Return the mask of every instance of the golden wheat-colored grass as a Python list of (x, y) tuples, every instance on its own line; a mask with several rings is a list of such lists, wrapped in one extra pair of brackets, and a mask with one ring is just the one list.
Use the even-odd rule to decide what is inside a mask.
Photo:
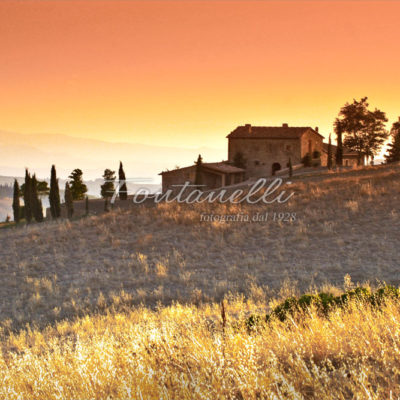
[(152, 310), (143, 307), (120, 313), (111, 312), (107, 315), (80, 318), (74, 322), (62, 322), (43, 330), (24, 330), (18, 334), (2, 336), (0, 364), (0, 399), (241, 399), (394, 399), (400, 397), (400, 304), (392, 300), (376, 311), (360, 303), (352, 303), (347, 310), (338, 309), (330, 314), (329, 318), (321, 317), (313, 309), (303, 317), (295, 316), (284, 323), (276, 321), (260, 325), (249, 333), (244, 323), (248, 314), (265, 312), (265, 304), (231, 296), (225, 302), (225, 327), (221, 315), (221, 306), (215, 303), (198, 306), (175, 305)]

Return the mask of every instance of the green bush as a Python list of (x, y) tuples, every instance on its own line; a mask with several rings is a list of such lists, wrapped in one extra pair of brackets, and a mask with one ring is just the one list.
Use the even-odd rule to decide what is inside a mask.
[[(332, 310), (338, 307), (345, 308), (352, 301), (359, 301), (372, 306), (380, 306), (388, 299), (400, 299), (400, 292), (398, 288), (389, 285), (380, 288), (373, 294), (368, 288), (362, 287), (358, 287), (348, 291), (339, 296), (335, 296), (331, 293), (322, 292), (317, 294), (305, 294), (298, 298), (290, 297), (273, 309), (266, 317), (267, 322), (272, 318), (277, 318), (282, 322), (286, 320), (288, 316), (294, 316), (295, 314), (307, 312), (311, 307), (315, 307), (319, 313), (325, 316)], [(257, 316), (253, 315), (246, 320), (246, 325), (250, 328), (258, 323)]]

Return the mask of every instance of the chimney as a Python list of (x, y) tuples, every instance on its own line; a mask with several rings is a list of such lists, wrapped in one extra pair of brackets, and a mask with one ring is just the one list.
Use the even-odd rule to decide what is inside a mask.
[(287, 123), (283, 123), (282, 126), (284, 128), (288, 128), (288, 124)]
[(319, 132), (319, 127), (315, 127), (315, 130), (318, 134)]
[(252, 129), (251, 124), (245, 124), (245, 127), (248, 131), (250, 134), (252, 131)]

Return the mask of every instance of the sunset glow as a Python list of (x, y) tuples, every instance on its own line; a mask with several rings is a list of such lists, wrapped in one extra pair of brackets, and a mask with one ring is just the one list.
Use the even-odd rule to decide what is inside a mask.
[(342, 105), (356, 97), (369, 96), (371, 103), (387, 112), (391, 122), (399, 116), (398, 91), (400, 85), (398, 44), (400, 37), (399, 13), (400, 2), (300, 1), (230, 1), (29, 1), (11, 2), (3, 0), (0, 5), (0, 129), (24, 133), (59, 133), (103, 140), (192, 147), (199, 146), (226, 147), (225, 136), (239, 124), (248, 123), (270, 125), (318, 125), (325, 136), (332, 130), (332, 123)]

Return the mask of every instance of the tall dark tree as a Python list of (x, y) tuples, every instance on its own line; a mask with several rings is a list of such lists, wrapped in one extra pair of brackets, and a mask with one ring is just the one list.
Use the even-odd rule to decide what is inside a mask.
[(384, 112), (376, 108), (372, 111), (368, 109), (369, 105), (367, 96), (358, 101), (354, 100), (352, 104), (347, 103), (341, 109), (338, 117), (335, 122), (335, 129), (340, 131), (345, 135), (344, 140), (344, 145), (358, 154), (358, 164), (360, 165), (364, 157), (368, 159), (378, 153), (387, 138), (389, 134), (385, 128), (385, 124), (388, 120)]
[(86, 185), (83, 182), (83, 177), (82, 179), (83, 174), (82, 170), (78, 169), (74, 169), (69, 176), (70, 180), (69, 185), (70, 183), (70, 188), (73, 200), (83, 200), (88, 190)]
[(333, 156), (332, 147), (331, 138), (331, 134), (329, 134), (328, 150), (327, 153), (327, 166), (328, 170), (331, 170), (333, 166)]
[(195, 180), (194, 184), (199, 188), (202, 186), (203, 182), (202, 175), (203, 167), (202, 158), (200, 154), (199, 153), (197, 161), (195, 163), (196, 167), (195, 174)]
[(42, 222), (44, 218), (43, 217), (43, 210), (41, 201), (39, 198), (37, 190), (38, 184), (35, 174), (34, 174), (31, 180), (31, 191), (32, 209), (33, 215), (36, 222)]
[(336, 160), (336, 165), (339, 166), (343, 166), (343, 129), (339, 120), (337, 119), (335, 122), (335, 131), (337, 139), (337, 143), (336, 156), (335, 154)]
[(126, 180), (125, 171), (124, 173), (122, 162), (120, 161), (119, 169), (118, 173), (119, 177), (119, 196), (120, 200), (127, 200), (127, 194), (128, 196), (127, 189)]
[(86, 196), (85, 201), (85, 212), (86, 216), (89, 215), (89, 200), (88, 196)]
[(21, 211), (20, 202), (20, 197), (19, 199), (20, 191), (18, 182), (15, 178), (14, 182), (13, 193), (13, 202), (12, 206), (13, 210), (14, 220), (17, 224), (20, 220), (20, 216)]
[(239, 168), (245, 169), (246, 167), (246, 161), (242, 152), (239, 151), (235, 153), (233, 160), (233, 165)]
[(103, 175), (104, 183), (101, 187), (101, 196), (104, 198), (108, 198), (112, 197), (115, 190), (114, 183), (116, 178), (115, 175), (115, 171), (109, 170), (111, 169), (106, 169)]
[(400, 161), (400, 118), (399, 116), (399, 121), (395, 122), (392, 127), (391, 132), (392, 141), (391, 142), (388, 146), (387, 154), (385, 155), (385, 159), (387, 163), (398, 162)]
[(59, 218), (61, 215), (60, 197), (59, 190), (58, 179), (57, 179), (55, 166), (53, 165), (51, 169), (50, 189), (49, 198), (51, 215), (53, 219)]
[(25, 179), (23, 196), (24, 202), (24, 208), (25, 218), (28, 223), (30, 223), (32, 219), (33, 214), (32, 199), (31, 181), (31, 177), (27, 169), (26, 168)]
[(64, 197), (67, 214), (67, 216), (70, 220), (72, 218), (74, 210), (73, 205), (73, 199), (71, 190), (70, 186), (68, 182), (66, 182), (65, 187)]

